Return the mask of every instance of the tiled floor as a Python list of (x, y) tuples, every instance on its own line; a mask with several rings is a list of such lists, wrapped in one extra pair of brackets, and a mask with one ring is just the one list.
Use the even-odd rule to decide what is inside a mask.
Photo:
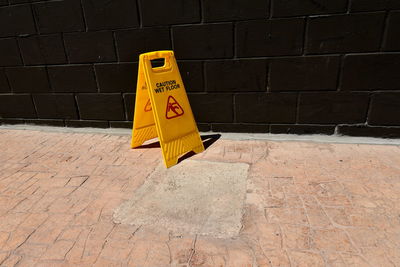
[(236, 237), (225, 238), (173, 232), (147, 225), (126, 225), (113, 223), (114, 210), (131, 197), (162, 161), (160, 148), (129, 149), (129, 136), (2, 129), (0, 133), (0, 266), (266, 266), (400, 266), (400, 146), (379, 145), (327, 144), (304, 142), (234, 141), (219, 139), (203, 153), (189, 158), (193, 160), (220, 162), (240, 162), (249, 164), (246, 193), (243, 208), (242, 228)]

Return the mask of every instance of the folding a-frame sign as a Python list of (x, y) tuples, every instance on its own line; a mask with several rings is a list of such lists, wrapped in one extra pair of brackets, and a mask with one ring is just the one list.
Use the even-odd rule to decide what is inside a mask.
[[(204, 147), (197, 128), (179, 71), (174, 55), (173, 51), (157, 51), (143, 54), (139, 56), (139, 65), (134, 118), (131, 147), (134, 148), (140, 146), (147, 140), (154, 138), (158, 136), (165, 164), (167, 168), (177, 164), (178, 158), (185, 153), (191, 151), (198, 153), (203, 151)], [(164, 65), (160, 67), (152, 67), (151, 61), (156, 59), (164, 59)]]

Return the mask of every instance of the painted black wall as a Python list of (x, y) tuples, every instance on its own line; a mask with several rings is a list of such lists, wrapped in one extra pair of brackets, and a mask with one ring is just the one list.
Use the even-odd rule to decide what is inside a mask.
[(400, 137), (400, 0), (272, 0), (66, 0), (62, 1), (0, 0), (0, 121), (4, 123), (30, 123), (80, 127), (131, 127), (134, 103), (138, 55), (143, 52), (171, 49), (175, 52), (200, 130), (243, 132), (302, 133), (338, 133), (353, 135)]

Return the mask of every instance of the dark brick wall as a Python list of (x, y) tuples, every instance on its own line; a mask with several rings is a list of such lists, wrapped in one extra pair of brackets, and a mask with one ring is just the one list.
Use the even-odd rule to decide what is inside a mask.
[(131, 127), (133, 114), (139, 54), (148, 51), (174, 49), (181, 72), (199, 128), (204, 131), (259, 132), (309, 134), (315, 133), (328, 134), (339, 133), (348, 135), (400, 137), (400, 0), (264, 0), (242, 1), (234, 0), (0, 0), (0, 123), (30, 123), (77, 127)]

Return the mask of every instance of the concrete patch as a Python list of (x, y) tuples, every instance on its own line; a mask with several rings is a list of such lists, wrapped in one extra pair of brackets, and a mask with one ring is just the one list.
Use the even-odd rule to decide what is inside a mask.
[(174, 233), (184, 233), (206, 235), (223, 238), (237, 236), (241, 228), (241, 221), (246, 190), (246, 184), (248, 165), (243, 163), (230, 163), (186, 160), (167, 170), (162, 164), (152, 173), (146, 181), (134, 194), (132, 198), (121, 205), (114, 213), (114, 221), (118, 223), (136, 225), (147, 225), (165, 228)]

